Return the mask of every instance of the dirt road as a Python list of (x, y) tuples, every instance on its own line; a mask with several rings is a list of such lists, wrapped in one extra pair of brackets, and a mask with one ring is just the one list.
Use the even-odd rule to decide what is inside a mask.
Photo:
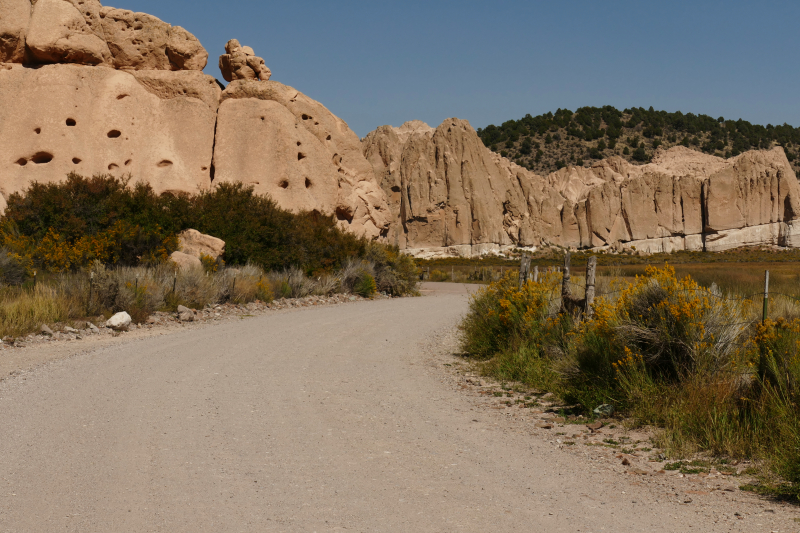
[[(726, 510), (687, 505), (621, 475), (610, 473), (516, 430), (500, 413), (482, 410), (447, 383), (421, 346), (435, 333), (455, 324), (466, 309), (466, 287), (449, 284), (420, 298), (385, 300), (277, 313), (172, 332), (164, 336), (125, 340), (0, 383), (0, 532), (380, 531), (384, 532), (469, 531), (615, 532), (668, 531), (791, 531), (791, 509), (764, 513), (766, 503), (744, 494)], [(732, 518), (739, 509), (747, 519)]]

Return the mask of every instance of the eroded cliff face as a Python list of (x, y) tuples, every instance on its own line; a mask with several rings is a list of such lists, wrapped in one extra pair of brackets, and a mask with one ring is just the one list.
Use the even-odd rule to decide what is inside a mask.
[(683, 250), (721, 250), (743, 245), (768, 243), (794, 247), (798, 242), (795, 220), (800, 216), (797, 205), (800, 195), (797, 180), (782, 150), (754, 151), (726, 160), (680, 147), (658, 152), (650, 165), (635, 166), (616, 156), (596, 163), (591, 168), (568, 167), (544, 177), (536, 175), (487, 150), (466, 120), (450, 119), (434, 130), (419, 123), (408, 123), (401, 128), (381, 127), (361, 141), (365, 157), (370, 161), (389, 201), (389, 208), (399, 223), (390, 228), (389, 240), (417, 255), (473, 255), (512, 247), (528, 247), (552, 244), (574, 248), (633, 248), (647, 252)]
[(314, 210), (336, 216), (341, 227), (376, 240), (387, 235), (391, 218), (386, 198), (361, 150), (360, 141), (343, 120), (297, 90), (269, 80), (269, 70), (252, 49), (230, 40), (219, 63), (227, 69), (222, 75), (233, 80), (224, 93), (215, 78), (202, 74), (209, 55), (192, 33), (147, 14), (103, 6), (94, 0), (0, 0), (0, 100), (14, 103), (0, 108), (0, 213), (10, 194), (24, 190), (31, 182), (62, 182), (71, 171), (84, 175), (110, 174), (147, 182), (159, 193), (168, 191), (194, 193), (223, 182), (240, 181), (253, 186), (256, 192), (270, 194), (281, 207), (291, 210)]

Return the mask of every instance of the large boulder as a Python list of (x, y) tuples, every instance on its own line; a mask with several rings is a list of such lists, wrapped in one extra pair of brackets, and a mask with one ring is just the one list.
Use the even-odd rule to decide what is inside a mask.
[[(72, 171), (85, 175), (104, 173), (120, 176), (130, 173), (135, 180), (149, 182), (157, 192), (178, 191), (193, 193), (209, 187), (216, 117), (215, 84), (213, 78), (197, 73), (183, 72), (165, 73), (157, 79), (150, 78), (140, 81), (133, 74), (112, 69), (73, 65), (49, 65), (34, 69), (14, 65), (10, 70), (0, 70), (0, 100), (16, 104), (0, 108), (0, 196), (7, 198), (9, 194), (25, 189), (33, 181), (45, 183), (63, 180)], [(187, 87), (192, 88), (185, 97), (182, 89)]]
[(33, 5), (26, 41), (27, 47), (35, 61), (41, 63), (75, 63), (89, 65), (96, 65), (110, 62), (111, 54), (104, 38), (103, 28), (100, 22), (100, 3), (96, 0), (39, 0)]
[(188, 270), (201, 267), (202, 265), (201, 258), (205, 256), (217, 261), (221, 260), (225, 250), (225, 242), (221, 239), (205, 234), (193, 229), (188, 229), (178, 234), (179, 244), (179, 250), (172, 253), (170, 257), (173, 262), (182, 270)]
[(235, 80), (223, 91), (218, 116), (214, 157), (215, 183), (240, 181), (254, 187), (256, 193), (268, 194), (283, 208), (295, 211), (314, 210), (328, 214), (335, 214), (341, 226), (357, 234), (373, 238), (384, 236), (388, 230), (390, 215), (385, 195), (377, 183), (371, 166), (362, 155), (359, 140), (345, 122), (335, 116), (322, 105), (292, 88), (274, 81)]
[(106, 327), (110, 328), (116, 331), (126, 331), (129, 327), (132, 322), (131, 316), (126, 312), (122, 311), (117, 313), (110, 318), (106, 322)]
[(271, 71), (265, 64), (263, 58), (257, 57), (251, 47), (242, 47), (238, 40), (232, 39), (226, 45), (226, 54), (220, 56), (219, 61), (219, 67), (224, 79), (229, 82), (236, 80), (253, 80), (268, 81), (271, 76)]
[(30, 0), (0, 0), (0, 63), (22, 63), (25, 58), (25, 39), (30, 20), (31, 6)]
[(221, 239), (205, 234), (193, 229), (187, 229), (178, 235), (179, 239), (180, 251), (198, 258), (205, 256), (209, 257), (215, 260), (221, 259), (225, 251), (225, 242)]
[(203, 70), (207, 63), (208, 53), (191, 33), (180, 27), (174, 27), (149, 14), (132, 12), (128, 10), (105, 7), (100, 10), (102, 26), (113, 60), (114, 67), (120, 69), (149, 70)]

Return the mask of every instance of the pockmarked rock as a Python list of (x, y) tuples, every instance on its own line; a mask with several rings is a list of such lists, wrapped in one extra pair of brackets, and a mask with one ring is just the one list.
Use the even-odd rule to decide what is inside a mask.
[(0, 208), (4, 208), (8, 195), (24, 190), (33, 182), (48, 183), (63, 181), (72, 172), (87, 176), (98, 174), (131, 175), (134, 183), (138, 181), (149, 183), (158, 194), (170, 191), (193, 193), (209, 188), (216, 116), (214, 79), (201, 73), (177, 72), (162, 72), (155, 76), (141, 76), (113, 69), (76, 65), (47, 65), (33, 69), (14, 64), (12, 70), (0, 70), (0, 100), (16, 102), (14, 106), (0, 106)]
[(97, 65), (111, 62), (111, 53), (103, 35), (103, 28), (100, 21), (100, 3), (96, 0), (38, 0), (33, 6), (26, 38), (27, 48), (35, 61), (41, 63), (75, 63), (89, 65)]
[(218, 116), (216, 142), (214, 155), (215, 183), (240, 181), (253, 187), (256, 193), (270, 195), (280, 207), (294, 211), (316, 211), (335, 216), (343, 229), (374, 239), (386, 236), (391, 220), (386, 195), (377, 183), (372, 167), (362, 154), (359, 139), (343, 120), (335, 116), (322, 105), (293, 88), (274, 81), (235, 80), (223, 91)]
[(149, 14), (103, 6), (100, 12), (102, 26), (110, 52), (113, 57), (113, 66), (118, 69), (151, 70), (187, 70), (202, 71), (207, 64), (208, 54), (196, 37), (181, 27), (173, 26)]

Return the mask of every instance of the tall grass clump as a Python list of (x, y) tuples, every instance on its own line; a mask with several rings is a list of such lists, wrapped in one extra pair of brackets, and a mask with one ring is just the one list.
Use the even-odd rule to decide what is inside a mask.
[(10, 288), (0, 289), (0, 337), (10, 336), (14, 337), (36, 331), (44, 324), (59, 322), (63, 321), (79, 313), (79, 303), (67, 297), (60, 297), (53, 288), (39, 285), (34, 290), (24, 290), (16, 288)]

